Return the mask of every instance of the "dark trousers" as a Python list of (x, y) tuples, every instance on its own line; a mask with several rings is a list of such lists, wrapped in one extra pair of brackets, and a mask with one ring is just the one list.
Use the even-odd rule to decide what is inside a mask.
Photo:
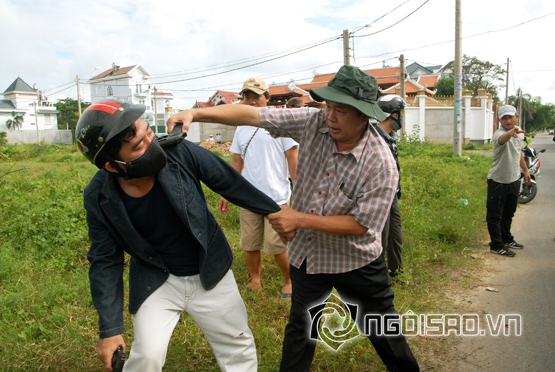
[(387, 221), (382, 232), (382, 244), (386, 260), (390, 275), (394, 275), (398, 270), (402, 270), (402, 246), (403, 242), (402, 233), (402, 226), (399, 206), (397, 197), (393, 201)]
[[(337, 290), (343, 302), (357, 305), (357, 323), (360, 329), (364, 330), (363, 324), (364, 314), (397, 314), (393, 305), (393, 299), (394, 295), (390, 287), (391, 283), (382, 255), (373, 262), (366, 266), (350, 272), (338, 274), (306, 274), (306, 260), (299, 269), (291, 265), (290, 272), (293, 287), (290, 317), (285, 331), (280, 372), (308, 372), (311, 366), (317, 341), (310, 338), (311, 326), (311, 321), (308, 309), (324, 303), (329, 296), (333, 287)], [(378, 336), (371, 330), (368, 337), (389, 371), (419, 371), (418, 363), (414, 357), (404, 336)]]
[(514, 237), (511, 233), (511, 226), (513, 218), (517, 208), (518, 197), (520, 189), (520, 181), (516, 181), (510, 184), (504, 184), (498, 183), (488, 178), (487, 207), (487, 211), (486, 220), (490, 237), (490, 247), (497, 250), (504, 248), (504, 244), (513, 241)]

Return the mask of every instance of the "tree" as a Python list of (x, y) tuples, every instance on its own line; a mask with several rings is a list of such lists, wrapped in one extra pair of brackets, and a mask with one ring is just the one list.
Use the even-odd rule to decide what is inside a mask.
[(21, 115), (16, 115), (15, 112), (12, 112), (12, 119), (8, 119), (5, 124), (8, 129), (13, 130), (19, 130), (21, 127), (24, 121), (24, 117)]
[[(477, 96), (479, 89), (484, 89), (491, 94), (494, 101), (499, 101), (497, 90), (499, 83), (504, 81), (504, 77), (505, 71), (502, 67), (487, 61), (482, 61), (474, 57), (470, 57), (464, 54), (462, 61), (462, 69), (463, 75), (462, 82), (463, 90), (471, 90), (473, 96)], [(454, 95), (454, 77), (453, 75), (439, 79), (436, 85), (436, 95)], [(455, 64), (451, 61), (451, 67)]]
[(435, 95), (440, 96), (453, 96), (454, 94), (454, 78), (450, 77), (445, 77), (447, 78), (439, 78), (435, 87), (436, 91)]
[(533, 115), (532, 119), (527, 122), (527, 131), (540, 131), (546, 129), (555, 129), (555, 105), (551, 104), (542, 105), (540, 97), (536, 97), (531, 100), (530, 104), (532, 108)]
[(484, 89), (492, 95), (494, 102), (499, 101), (497, 89), (500, 82), (503, 82), (506, 71), (500, 66), (487, 61), (482, 61), (474, 57), (470, 57), (464, 54), (462, 64), (462, 70), (463, 74), (462, 83), (465, 88), (472, 91), (473, 96), (477, 96), (478, 92), (478, 89)]
[(533, 119), (534, 113), (534, 109), (531, 105), (532, 96), (530, 94), (522, 92), (521, 88), (518, 88), (516, 96), (508, 96), (508, 104), (516, 107), (519, 114), (519, 123), (522, 128), (528, 128), (528, 123)]
[[(77, 100), (69, 98), (59, 100), (55, 105), (54, 105), (59, 112), (58, 117), (58, 129), (69, 129), (74, 130), (79, 119), (78, 104)], [(82, 110), (85, 110), (92, 103), (86, 102), (81, 103)]]

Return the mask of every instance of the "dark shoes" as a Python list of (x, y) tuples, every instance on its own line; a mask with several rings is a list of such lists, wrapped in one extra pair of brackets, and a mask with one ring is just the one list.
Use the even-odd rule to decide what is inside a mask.
[(524, 245), (520, 244), (513, 240), (513, 241), (504, 244), (506, 248), (519, 249), (523, 249), (524, 247)]
[(513, 257), (517, 254), (511, 250), (510, 249), (505, 247), (506, 248), (496, 249), (490, 249), (491, 254), (492, 253), (495, 253), (500, 255), (509, 257)]

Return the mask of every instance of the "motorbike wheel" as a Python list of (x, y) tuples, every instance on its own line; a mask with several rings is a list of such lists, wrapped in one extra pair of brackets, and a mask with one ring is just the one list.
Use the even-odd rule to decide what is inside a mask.
[(523, 190), (522, 188), (520, 195), (519, 193), (518, 203), (522, 204), (526, 204), (534, 199), (537, 193), (537, 184), (532, 182), (529, 186), (523, 186)]

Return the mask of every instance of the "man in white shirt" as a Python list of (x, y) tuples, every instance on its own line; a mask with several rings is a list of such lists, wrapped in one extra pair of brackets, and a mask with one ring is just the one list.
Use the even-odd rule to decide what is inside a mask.
[[(237, 127), (230, 150), (233, 154), (230, 165), (239, 172), (258, 189), (265, 193), (279, 205), (288, 205), (291, 195), (291, 186), (289, 177), (294, 184), (296, 170), (298, 143), (289, 138), (274, 138), (264, 129), (251, 126)], [(250, 283), (246, 286), (251, 290), (258, 291), (262, 289), (261, 281), (262, 261), (263, 256), (261, 249), (264, 241), (264, 252), (273, 255), (284, 277), (284, 282), (280, 293), (283, 298), (289, 298), (292, 292), (286, 246), (264, 216), (253, 213), (241, 207), (240, 212), (241, 238), (241, 246), (245, 253), (245, 259), (250, 277)], [(240, 93), (244, 104), (256, 107), (266, 107), (270, 97), (268, 84), (261, 78), (254, 77), (246, 80)], [(227, 200), (222, 198), (219, 203), (220, 213), (229, 213)]]

